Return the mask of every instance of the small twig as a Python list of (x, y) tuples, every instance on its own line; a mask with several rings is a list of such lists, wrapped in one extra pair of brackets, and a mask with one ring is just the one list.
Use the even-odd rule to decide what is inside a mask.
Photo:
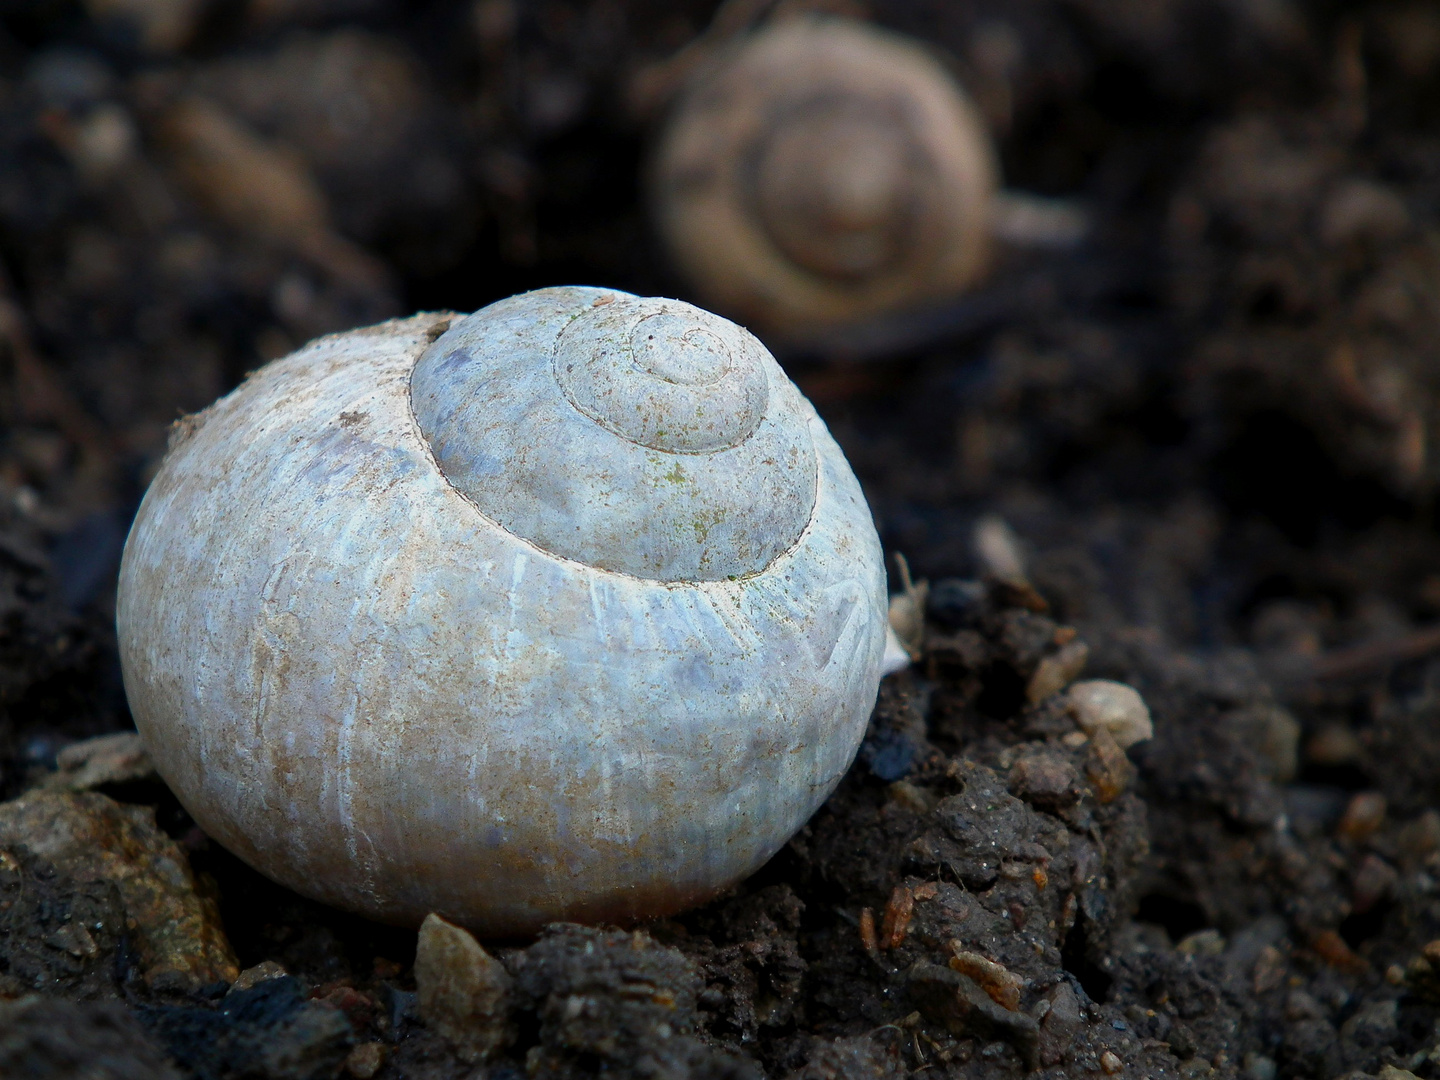
[(1042, 261), (997, 274), (986, 287), (904, 311), (787, 338), (767, 339), (766, 344), (783, 364), (807, 361), (835, 365), (890, 361), (945, 342), (950, 343), (987, 334), (1008, 323), (1034, 321), (1056, 311), (1110, 304), (1135, 285), (1137, 280), (1116, 263), (1083, 249), (1065, 253), (1051, 253)]
[(650, 119), (664, 108), (695, 71), (703, 67), (717, 51), (747, 31), (765, 21), (810, 13), (840, 14), (858, 18), (865, 14), (865, 8), (852, 0), (726, 0), (719, 7), (708, 26), (674, 54), (641, 67), (631, 78), (628, 93), (629, 108), (633, 117), (641, 122)]
[(1304, 675), (1302, 681), (1326, 681), (1364, 676), (1407, 661), (1418, 659), (1440, 650), (1440, 626), (1430, 626), (1398, 637), (1332, 650), (1317, 659)]
[(999, 282), (987, 288), (909, 310), (835, 328), (828, 328), (797, 337), (766, 342), (782, 363), (807, 360), (838, 364), (856, 364), (890, 358), (946, 340), (956, 340), (986, 333), (1008, 321), (1036, 311), (1054, 308), (1061, 298), (1057, 278), (1049, 269)]
[(902, 552), (895, 551), (894, 558), (901, 580), (901, 591), (908, 595), (913, 594), (915, 589), (908, 561)]

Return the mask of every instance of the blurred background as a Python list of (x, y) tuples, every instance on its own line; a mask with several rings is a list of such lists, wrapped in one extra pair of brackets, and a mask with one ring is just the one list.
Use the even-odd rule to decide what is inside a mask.
[[(791, 1080), (874, 1080), (943, 1065), (950, 1075), (1020, 1075), (1021, 1060), (1001, 1042), (935, 1042), (864, 935), (873, 908), (886, 941), (938, 907), (892, 885), (954, 790), (1010, 787), (964, 829), (994, 878), (995, 849), (1032, 860), (1027, 821), (1048, 820), (1069, 847), (1029, 914), (996, 885), (974, 947), (1070, 997), (1038, 1030), (1078, 1028), (1086, 993), (1091, 1074), (1231, 1078), (1434, 1077), (1440, 1069), (1440, 540), (1440, 3), (1417, 0), (0, 0), (0, 805), (31, 789), (100, 787), (84, 804), (106, 820), (71, 845), (85, 863), (119, 822), (157, 822), (192, 862), (217, 943), (222, 920), (257, 1001), (281, 986), (298, 1010), (297, 974), (329, 1029), (224, 1011), (225, 982), (203, 999), (142, 986), (117, 899), (81, 869), (0, 854), (0, 999), (43, 984), (76, 998), (125, 994), (152, 1033), (196, 1076), (336, 1076), (341, 1055), (307, 1070), (261, 1058), (336, 1033), (351, 1076), (434, 1076), (472, 1075), (415, 1022), (406, 971), (416, 940), (299, 900), (209, 843), (129, 741), (74, 742), (129, 727), (113, 632), (115, 574), (128, 527), (176, 422), (314, 337), (425, 309), (471, 310), (532, 287), (583, 283), (693, 300), (751, 327), (814, 402), (857, 470), (903, 593), (891, 612), (917, 663), (886, 682), (858, 763), (825, 811), (749, 886), (666, 930), (704, 972), (703, 1030)], [(1156, 736), (1125, 757), (1113, 740), (1094, 817), (1056, 691), (1081, 670), (1142, 691)], [(641, 1006), (628, 984), (595, 996), (598, 1058), (581, 1041), (545, 1063), (531, 1008), (519, 1060), (489, 1076), (741, 1076), (696, 1058), (678, 1072), (614, 1043), (604, 1019)], [(55, 998), (31, 1025), (74, 1057), (75, 1010)], [(914, 934), (946, 977), (954, 966), (939, 929)], [(158, 882), (126, 838), (125, 881)], [(571, 963), (536, 946), (527, 978)], [(658, 944), (648, 951), (677, 972), (693, 961)], [(1022, 744), (1070, 757), (1014, 759)], [(611, 951), (641, 957), (641, 934)], [(888, 1045), (884, 1069), (859, 1051)]]
[[(0, 749), (9, 792), (67, 740), (127, 724), (110, 631), (115, 567), (128, 525), (174, 422), (312, 337), (421, 309), (471, 310), (529, 287), (578, 282), (695, 300), (750, 324), (815, 402), (860, 473), (887, 547), (930, 578), (1018, 568), (1099, 643), (1123, 627), (1184, 648), (1247, 650), (1280, 676), (1335, 649), (1380, 642), (1383, 660), (1425, 655), (1424, 629), (1440, 612), (1440, 553), (1431, 523), (1440, 363), (1440, 9), (1431, 3), (1282, 0), (544, 0), (5, 0), (0, 5)], [(849, 45), (775, 38), (793, 27), (850, 32)], [(1306, 725), (1324, 727), (1322, 694)]]

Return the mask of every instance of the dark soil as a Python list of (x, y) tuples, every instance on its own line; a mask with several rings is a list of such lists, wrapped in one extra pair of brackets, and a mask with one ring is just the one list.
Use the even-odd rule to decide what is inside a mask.
[[(497, 1061), (471, 1067), (420, 1022), (411, 972), (416, 935), (340, 915), (273, 886), (205, 839), (162, 787), (132, 783), (109, 794), (151, 806), (211, 889), (242, 967), (275, 961), (289, 974), (242, 990), (146, 987), (123, 933), (70, 948), (67, 926), (115, 922), (115, 893), (27, 854), (0, 855), (0, 1076), (322, 1077), (377, 1067), (379, 1077), (789, 1077), (818, 1080), (935, 1076), (1315, 1077), (1440, 1073), (1440, 642), (1440, 541), (1433, 522), (1440, 444), (1440, 10), (1422, 0), (875, 0), (871, 17), (936, 45), (997, 130), (1008, 186), (1072, 201), (1092, 223), (1078, 247), (1008, 252), (982, 291), (945, 308), (781, 356), (828, 421), (862, 479), (886, 544), (932, 583), (922, 659), (886, 682), (860, 760), (824, 809), (755, 879), (705, 909), (637, 931), (556, 926), (537, 941), (492, 943), (514, 979), (518, 1041)], [(646, 224), (642, 176), (654, 111), (637, 106), (636, 81), (704, 30), (713, 2), (210, 0), (168, 4), (18, 0), (0, 6), (0, 797), (42, 783), (67, 743), (128, 726), (111, 625), (119, 545), (173, 420), (314, 335), (421, 308), (471, 309), (532, 286), (579, 282), (685, 297)], [(196, 100), (219, 109), (314, 190), (315, 243), (239, 213), (184, 149)], [(1150, 704), (1156, 735), (1125, 754), (1079, 735), (1058, 698), (1026, 699), (1035, 668), (1073, 640), (1090, 647), (1086, 676), (1130, 682)], [(975, 533), (998, 514), (1016, 534), (1030, 585), (992, 581)], [(194, 15), (184, 33), (122, 15), (164, 8)]]

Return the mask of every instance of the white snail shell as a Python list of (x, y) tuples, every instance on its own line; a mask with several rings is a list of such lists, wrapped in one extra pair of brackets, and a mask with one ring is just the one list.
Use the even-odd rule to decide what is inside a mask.
[(125, 548), (117, 605), (121, 655), (130, 708), (159, 770), (203, 829), (265, 874), (306, 895), (386, 921), (416, 924), (433, 910), (488, 934), (526, 933), (555, 918), (628, 921), (697, 904), (759, 868), (817, 808), (851, 762), (875, 699), (885, 645), (885, 586), (880, 545), (858, 483), (822, 421), (761, 345), (740, 327), (685, 303), (592, 288), (550, 288), (512, 298), (460, 319), (426, 314), (322, 339), (266, 367), (190, 423), (150, 486)]
[(919, 44), (856, 21), (808, 16), (780, 21), (746, 38), (695, 79), (671, 113), (659, 141), (653, 174), (653, 201), (660, 230), (676, 260), (710, 304), (769, 332), (785, 337), (887, 313), (963, 291), (985, 271), (989, 257), (991, 201), (999, 182), (994, 152), (980, 113), (940, 63)]

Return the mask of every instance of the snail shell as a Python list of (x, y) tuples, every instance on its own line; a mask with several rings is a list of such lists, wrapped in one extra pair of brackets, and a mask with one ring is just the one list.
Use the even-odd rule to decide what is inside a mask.
[(322, 339), (262, 369), (182, 431), (143, 501), (123, 557), (117, 617), (125, 685), (135, 720), (162, 774), (203, 829), (262, 872), (306, 895), (386, 921), (415, 924), (433, 910), (489, 934), (525, 933), (555, 919), (634, 921), (701, 902), (758, 868), (811, 815), (850, 764), (874, 702), (885, 644), (885, 587), (880, 546), (858, 483), (822, 422), (763, 347), (740, 327), (687, 304), (594, 288), (552, 288), (512, 298), (461, 319), (427, 314)]
[(678, 102), (659, 141), (653, 176), (654, 204), (660, 230), (677, 262), (710, 304), (783, 337), (882, 314), (960, 292), (983, 274), (989, 253), (990, 201), (998, 185), (998, 170), (983, 120), (958, 85), (930, 52), (900, 36), (846, 19), (811, 17), (780, 21), (743, 40), (694, 81)]

